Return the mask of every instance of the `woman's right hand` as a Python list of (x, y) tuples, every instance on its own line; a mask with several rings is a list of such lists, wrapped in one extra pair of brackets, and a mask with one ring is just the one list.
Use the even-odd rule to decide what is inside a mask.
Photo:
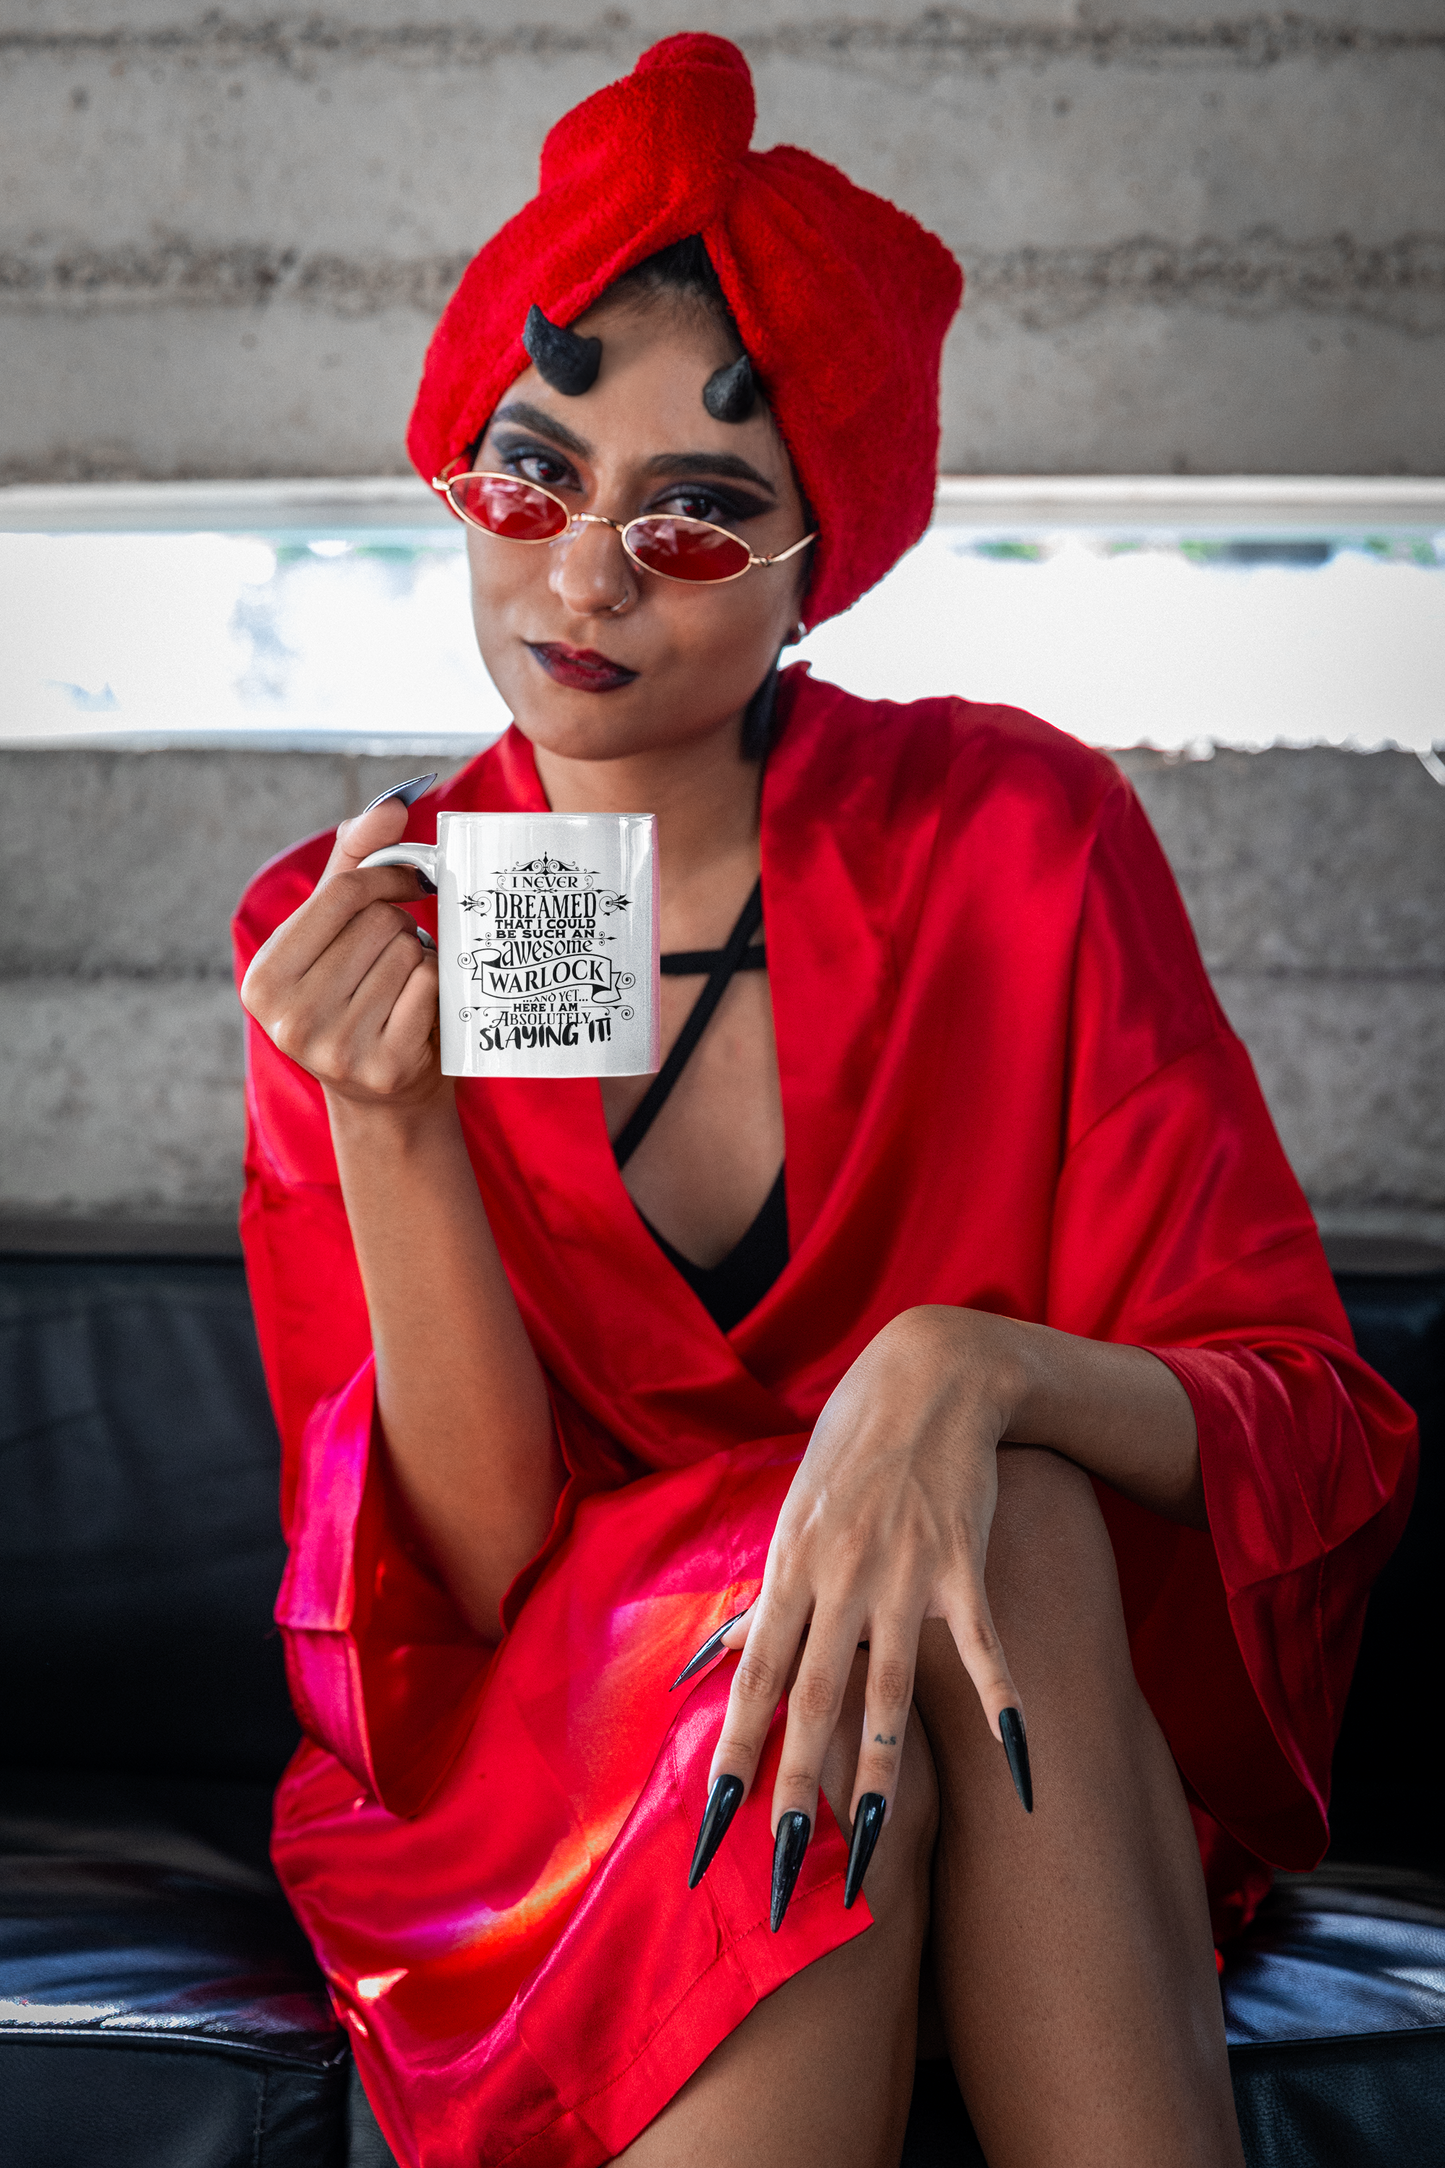
[(397, 903), (417, 899), (419, 879), (409, 867), (392, 866), (359, 871), (362, 858), (399, 840), (406, 828), (407, 809), (393, 797), (339, 827), (333, 852), (313, 894), (270, 937), (257, 953), (240, 987), (243, 1004), (276, 1045), (320, 1082), (329, 1095), (357, 1104), (400, 1108), (426, 1105), (444, 1089), (439, 1050), (437, 958), (420, 940), (415, 922)]
[(316, 890), (259, 950), (242, 985), (242, 1002), (278, 1047), (324, 1086), (340, 1185), (370, 1320), (380, 1434), (404, 1512), (472, 1629), (486, 1643), (500, 1638), (499, 1606), (513, 1578), (544, 1543), (566, 1478), (545, 1382), (491, 1232), (451, 1092), (440, 1068), (437, 961), (398, 902), (417, 899), (417, 875), (407, 866), (358, 870), (365, 855), (400, 841), (406, 809), (392, 798), (343, 826)]

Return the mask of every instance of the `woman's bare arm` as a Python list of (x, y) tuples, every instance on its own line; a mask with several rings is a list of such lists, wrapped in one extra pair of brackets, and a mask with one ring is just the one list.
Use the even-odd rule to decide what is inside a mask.
[(499, 1605), (506, 1587), (546, 1536), (564, 1476), (545, 1386), (496, 1248), (461, 1133), (452, 1084), (439, 1072), (436, 958), (423, 950), (410, 917), (389, 900), (416, 894), (409, 869), (356, 870), (361, 858), (400, 837), (404, 810), (391, 800), (344, 827), (318, 889), (260, 950), (243, 983), (242, 1001), (276, 1044), (320, 1081), (325, 1092), (342, 1188), (368, 1306), (377, 1363), (378, 1412), (391, 1467), (411, 1520), (470, 1625), (484, 1640), (499, 1638)]
[(509, 1583), (546, 1538), (564, 1475), (544, 1382), (495, 1245), (464, 1144), (450, 1088), (421, 1109), (370, 1108), (328, 1092), (333, 1140), (372, 1327), (380, 1421), (397, 1486), (419, 1533), (468, 1622), (486, 1641), (499, 1638), (499, 1605)]
[[(1201, 1530), (1207, 1526), (1195, 1420), (1190, 1400), (1172, 1369), (1145, 1349), (1096, 1341), (1037, 1324), (967, 1313), (973, 1341), (995, 1339), (999, 1361), (1017, 1366), (1011, 1413), (1000, 1442), (1052, 1446), (1129, 1498), (1168, 1519)], [(945, 1332), (960, 1313), (924, 1311), (913, 1313), (924, 1330), (935, 1318), (945, 1320)]]
[(945, 1619), (996, 1737), (1003, 1711), (1023, 1706), (989, 1610), (984, 1570), (998, 1486), (998, 1449), (1009, 1444), (1050, 1447), (1167, 1519), (1206, 1526), (1195, 1420), (1188, 1397), (1169, 1367), (1143, 1349), (1101, 1344), (1053, 1329), (972, 1310), (923, 1305), (894, 1318), (859, 1356), (826, 1403), (780, 1513), (756, 1607), (727, 1631), (725, 1646), (743, 1649), (713, 1763), (709, 1789), (726, 1776), (751, 1785), (777, 1702), (786, 1691), (790, 1708), (773, 1803), (774, 1815), (815, 1812), (818, 1778), (857, 1646), (869, 1644), (865, 1729), (850, 1812), (864, 1795), (895, 1796), (921, 1627), (926, 1618)]

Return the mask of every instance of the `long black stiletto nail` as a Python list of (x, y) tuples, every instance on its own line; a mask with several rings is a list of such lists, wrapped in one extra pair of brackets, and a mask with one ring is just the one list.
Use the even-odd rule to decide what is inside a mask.
[(782, 1925), (807, 1848), (811, 1830), (811, 1818), (800, 1810), (783, 1814), (777, 1826), (771, 1894), (770, 1921), (771, 1929), (775, 1934)]
[(853, 1827), (845, 1880), (844, 1909), (851, 1909), (861, 1890), (865, 1875), (883, 1826), (886, 1806), (886, 1795), (867, 1793), (860, 1798)]
[(721, 1649), (723, 1637), (752, 1607), (751, 1603), (727, 1621), (710, 1637), (687, 1663), (669, 1688), (669, 1693), (693, 1676), (715, 1657)]
[(999, 1719), (1000, 1732), (1013, 1782), (1020, 1802), (1028, 1814), (1033, 1812), (1033, 1797), (1028, 1748), (1021, 1711), (1010, 1706), (1001, 1711)]
[(437, 771), (410, 779), (381, 793), (362, 809), (362, 817), (389, 799), (396, 798), (409, 808), (437, 779)]
[(711, 1789), (699, 1833), (689, 1874), (688, 1889), (695, 1889), (705, 1873), (725, 1835), (743, 1797), (744, 1787), (742, 1780), (734, 1775), (722, 1775), (716, 1779)]

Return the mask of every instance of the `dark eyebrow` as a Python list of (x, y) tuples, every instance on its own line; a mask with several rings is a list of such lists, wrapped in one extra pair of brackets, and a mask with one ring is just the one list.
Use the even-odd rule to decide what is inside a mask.
[(490, 426), (505, 423), (512, 423), (547, 436), (562, 448), (585, 460), (595, 457), (592, 446), (545, 412), (525, 402), (513, 402), (494, 413)]
[[(650, 476), (726, 476), (745, 481), (776, 497), (777, 487), (750, 464), (734, 454), (718, 452), (660, 453), (647, 462), (646, 471)], [(523, 401), (509, 403), (494, 414), (490, 426), (513, 424), (545, 436), (578, 458), (590, 461), (596, 456), (591, 445), (543, 410)]]
[(735, 454), (698, 452), (655, 455), (647, 464), (647, 473), (656, 476), (727, 476), (752, 483), (776, 498), (777, 487), (757, 470)]

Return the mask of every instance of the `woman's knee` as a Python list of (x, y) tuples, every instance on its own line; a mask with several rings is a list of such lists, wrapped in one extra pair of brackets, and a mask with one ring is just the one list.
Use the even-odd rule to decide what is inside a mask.
[(986, 1590), (996, 1617), (1022, 1603), (1035, 1618), (1042, 1610), (1076, 1618), (1082, 1602), (1090, 1617), (1107, 1615), (1119, 1609), (1118, 1578), (1112, 1545), (1090, 1478), (1077, 1464), (1046, 1448), (1004, 1446), (998, 1454), (998, 1501), (989, 1540), (985, 1574)]
[(1099, 1516), (1091, 1478), (1077, 1463), (1044, 1446), (1002, 1444), (998, 1449), (998, 1514), (1010, 1519), (1023, 1519), (1043, 1527), (1058, 1523), (1066, 1529)]
[[(989, 1538), (984, 1580), (990, 1608), (1009, 1668), (1022, 1690), (1062, 1678), (1134, 1686), (1112, 1543), (1089, 1476), (1074, 1463), (1042, 1447), (1000, 1448), (998, 1502)], [(917, 1696), (930, 1726), (949, 1715), (968, 1715), (968, 1729), (988, 1730), (977, 1710), (977, 1697), (946, 1623), (926, 1622), (920, 1644)], [(958, 1737), (956, 1722), (946, 1736)]]

